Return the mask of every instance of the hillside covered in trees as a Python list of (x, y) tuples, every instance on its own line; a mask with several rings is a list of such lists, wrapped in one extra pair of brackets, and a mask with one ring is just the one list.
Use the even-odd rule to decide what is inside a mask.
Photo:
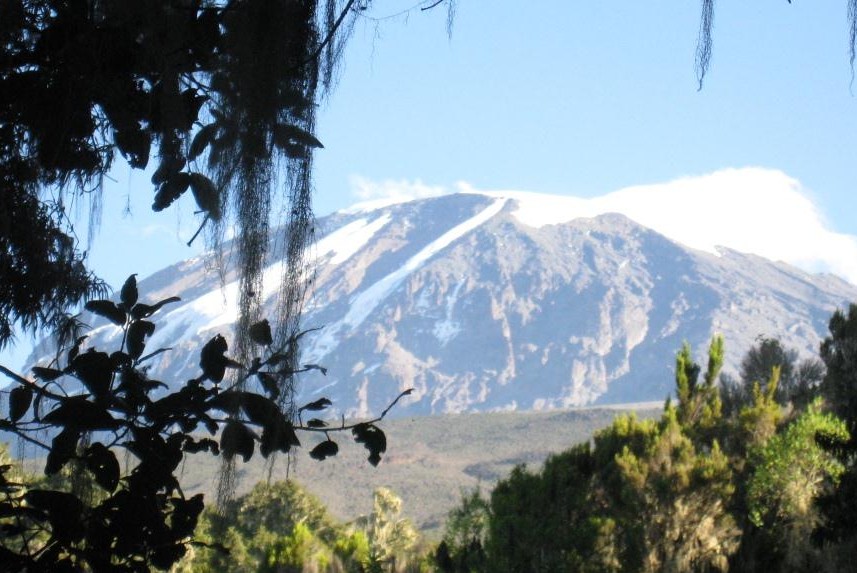
[(857, 539), (855, 432), (857, 425), (854, 361), (857, 306), (852, 305), (847, 314), (836, 312), (830, 323), (831, 334), (820, 347), (823, 364), (811, 359), (800, 363), (774, 340), (763, 340), (745, 355), (741, 380), (718, 380), (723, 353), (723, 339), (713, 339), (705, 369), (693, 361), (687, 346), (676, 355), (675, 402), (668, 401), (659, 420), (639, 420), (633, 415), (622, 415), (590, 441), (553, 456), (536, 472), (519, 465), (485, 497), (477, 491), (465, 496), (460, 506), (450, 514), (446, 535), (435, 556), (440, 571), (639, 571), (643, 572), (742, 571), (852, 571)]
[[(460, 504), (449, 513), (441, 542), (423, 538), (405, 515), (402, 500), (390, 488), (376, 488), (370, 513), (344, 524), (332, 518), (322, 503), (293, 481), (259, 484), (248, 493), (203, 512), (195, 508), (198, 520), (179, 522), (181, 503), (194, 504), (197, 497), (173, 501), (164, 521), (171, 532), (186, 528), (173, 542), (185, 548), (167, 567), (175, 571), (415, 572), (654, 571), (850, 571), (857, 542), (857, 515), (854, 492), (857, 485), (855, 372), (852, 365), (857, 357), (857, 304), (833, 316), (818, 359), (802, 360), (775, 339), (762, 339), (744, 355), (739, 379), (721, 375), (724, 339), (713, 338), (705, 365), (696, 364), (687, 345), (676, 354), (674, 400), (668, 400), (659, 419), (623, 414), (588, 440), (552, 456), (537, 470), (519, 464), (490, 490), (463, 492)], [(63, 529), (77, 522), (43, 499), (49, 489), (58, 496), (79, 495), (84, 527), (91, 531), (108, 495), (104, 468), (94, 463), (92, 445), (53, 477), (24, 476), (8, 458), (3, 461), (2, 550), (7, 556), (24, 551), (36, 556), (62, 539), (66, 562), (71, 566), (92, 541)], [(117, 562), (109, 570), (126, 570)]]

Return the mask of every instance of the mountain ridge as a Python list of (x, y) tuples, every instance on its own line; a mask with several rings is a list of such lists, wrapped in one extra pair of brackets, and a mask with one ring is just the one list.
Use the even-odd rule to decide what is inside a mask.
[[(726, 369), (734, 372), (741, 355), (759, 335), (776, 336), (805, 355), (816, 351), (833, 310), (857, 298), (857, 288), (832, 275), (811, 275), (784, 263), (722, 247), (715, 253), (688, 248), (615, 212), (539, 226), (528, 225), (515, 215), (521, 205), (513, 198), (471, 192), (339, 212), (319, 220), (313, 295), (307, 302), (302, 324), (320, 330), (307, 335), (301, 361), (325, 365), (327, 377), (313, 371), (301, 378), (301, 401), (324, 395), (334, 400), (335, 413), (353, 417), (376, 415), (403, 389), (413, 387), (415, 392), (396, 408), (407, 415), (483, 411), (560, 409), (587, 405), (662, 400), (673, 389), (670, 371), (674, 353), (686, 339), (700, 357), (713, 333), (724, 334), (728, 349)], [(174, 347), (153, 361), (153, 370), (165, 379), (184, 380), (196, 375), (196, 351), (216, 332), (225, 332), (237, 315), (235, 274), (227, 270), (224, 288), (201, 257), (176, 264), (139, 282), (142, 294), (157, 299), (178, 294), (184, 301), (165, 309), (147, 348)], [(277, 291), (278, 262), (268, 265), (263, 296), (271, 316)], [(103, 348), (118, 345), (117, 328), (102, 324), (92, 334), (92, 343)]]

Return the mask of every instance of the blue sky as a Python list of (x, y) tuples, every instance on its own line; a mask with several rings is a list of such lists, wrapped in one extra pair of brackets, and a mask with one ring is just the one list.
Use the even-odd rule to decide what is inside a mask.
[[(635, 185), (659, 183), (734, 167), (757, 166), (781, 171), (799, 182), (831, 230), (857, 236), (857, 199), (853, 190), (857, 175), (857, 101), (850, 88), (846, 3), (773, 0), (719, 2), (716, 6), (713, 61), (703, 91), (697, 91), (694, 62), (700, 2), (655, 0), (650, 2), (572, 2), (561, 0), (530, 2), (458, 0), (452, 38), (447, 37), (445, 8), (382, 19), (413, 5), (417, 0), (376, 0), (354, 28), (337, 88), (319, 110), (317, 135), (326, 145), (316, 156), (316, 211), (320, 216), (356, 202), (358, 190), (421, 184), (452, 190), (462, 181), (478, 189), (506, 189), (591, 197)], [(201, 251), (184, 245), (197, 226), (190, 198), (165, 213), (150, 213), (152, 190), (146, 175), (119, 168), (107, 185), (101, 231), (90, 249), (93, 268), (117, 288), (130, 272), (146, 274)], [(682, 217), (706, 217), (692, 196), (685, 203), (662, 205)], [(766, 209), (749, 202), (762, 219), (777, 219), (776, 204)], [(123, 214), (128, 202), (132, 215)]]

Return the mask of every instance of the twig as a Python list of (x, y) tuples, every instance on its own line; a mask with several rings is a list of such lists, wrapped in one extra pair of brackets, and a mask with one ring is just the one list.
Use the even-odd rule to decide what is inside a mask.
[(194, 241), (198, 236), (205, 226), (209, 219), (209, 215), (207, 213), (198, 229), (187, 243), (187, 246), (190, 247)]
[(4, 374), (8, 377), (14, 380), (20, 384), (30, 388), (35, 392), (58, 401), (63, 400), (64, 397), (46, 390), (39, 386), (35, 383), (25, 378), (2, 365), (0, 365), (0, 373)]
[(322, 52), (333, 39), (335, 35), (348, 13), (356, 2), (356, 0), (350, 0), (343, 9), (334, 24), (330, 29), (324, 39), (310, 55), (310, 56), (301, 63), (298, 68), (302, 67), (316, 60), (320, 57)]
[(361, 425), (374, 424), (383, 420), (387, 414), (396, 404), (403, 397), (411, 394), (414, 389), (408, 389), (401, 392), (387, 407), (378, 417), (365, 421), (346, 425), (344, 421), (344, 416), (343, 414), (341, 425), (336, 428), (315, 428), (302, 425), (295, 426), (296, 431), (297, 430), (312, 432), (321, 432), (326, 433), (330, 431), (342, 431), (352, 429)]

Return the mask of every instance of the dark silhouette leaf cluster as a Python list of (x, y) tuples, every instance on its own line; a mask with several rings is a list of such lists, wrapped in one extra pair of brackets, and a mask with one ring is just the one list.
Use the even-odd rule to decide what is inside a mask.
[[(0, 421), (0, 428), (46, 450), (45, 475), (58, 476), (66, 469), (75, 474), (86, 474), (100, 493), (95, 496), (44, 487), (28, 488), (7, 478), (11, 466), (0, 466), (0, 555), (11, 570), (46, 570), (147, 571), (153, 568), (168, 569), (185, 554), (204, 503), (201, 495), (186, 499), (175, 475), (186, 454), (205, 453), (249, 461), (257, 451), (265, 458), (301, 446), (297, 432), (322, 432), (325, 439), (308, 452), (313, 459), (322, 460), (337, 455), (339, 447), (329, 434), (350, 430), (355, 440), (370, 451), (369, 461), (376, 466), (386, 449), (386, 436), (372, 421), (334, 427), (317, 418), (297, 425), (277, 404), (282, 378), (297, 374), (282, 366), (285, 349), (275, 350), (267, 321), (258, 322), (250, 328), (256, 343), (268, 349), (267, 357), (245, 366), (229, 357), (227, 339), (217, 334), (200, 351), (201, 374), (173, 392), (161, 381), (150, 379), (143, 363), (166, 348), (147, 353), (146, 343), (157, 327), (148, 318), (165, 305), (179, 300), (173, 297), (153, 304), (141, 303), (134, 275), (122, 287), (118, 301), (98, 300), (88, 302), (86, 307), (123, 330), (123, 346), (110, 354), (83, 346), (86, 337), (79, 337), (66, 352), (64, 364), (34, 367), (35, 382), (3, 368), (16, 384), (8, 393), (8, 413)], [(333, 405), (326, 397), (302, 406), (301, 411), (322, 411)], [(123, 475), (118, 455), (123, 449), (132, 455), (131, 471)], [(236, 381), (223, 388), (227, 368), (236, 371)], [(48, 429), (49, 443), (39, 441), (42, 430)]]
[[(164, 210), (190, 191), (204, 223), (221, 221), (229, 207), (247, 232), (266, 231), (271, 177), (276, 160), (283, 159), (296, 174), (285, 197), (294, 201), (301, 225), (309, 220), (309, 168), (312, 151), (323, 146), (313, 133), (316, 86), (320, 79), (327, 83), (340, 47), (333, 37), (355, 2), (344, 3), (339, 19), (317, 17), (319, 1), (270, 3), (263, 0), (134, 1), (6, 0), (0, 3), (0, 214), (0, 280), (6, 287), (0, 293), (0, 346), (11, 340), (15, 326), (61, 328), (65, 310), (85, 299), (105, 296), (105, 284), (85, 269), (85, 258), (67, 214), (66, 195), (99, 197), (103, 178), (119, 155), (135, 170), (155, 166), (152, 178), (154, 211)], [(258, 243), (239, 244), (242, 259), (257, 255)], [(310, 234), (295, 230), (294, 243), (305, 247)], [(110, 308), (103, 308), (104, 315), (116, 323), (121, 316)], [(337, 11), (337, 0), (325, 0), (327, 12)], [(255, 270), (241, 267), (251, 281), (259, 278)]]

